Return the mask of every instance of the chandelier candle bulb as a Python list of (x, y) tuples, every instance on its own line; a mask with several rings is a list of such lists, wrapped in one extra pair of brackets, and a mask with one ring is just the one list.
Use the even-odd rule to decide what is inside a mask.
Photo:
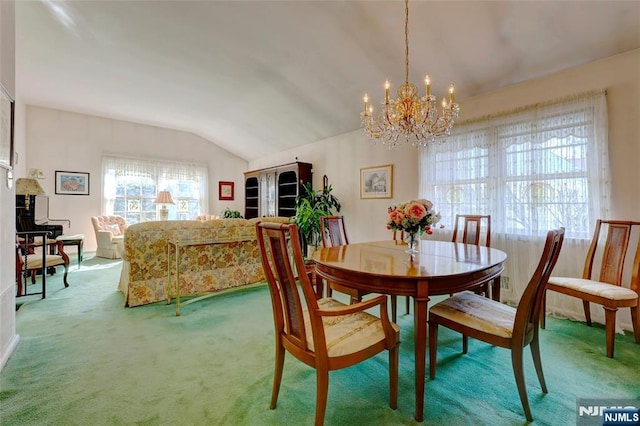
[(368, 116), (368, 96), (366, 93), (364, 96), (364, 115), (367, 116)]
[(450, 104), (453, 105), (454, 101), (454, 86), (452, 83), (449, 88), (450, 100)]
[(390, 84), (388, 80), (385, 83), (385, 104), (388, 105), (389, 103), (389, 92)]
[(431, 94), (430, 80), (429, 75), (426, 75), (425, 80), (426, 88), (426, 92), (427, 102), (428, 100), (428, 99)]

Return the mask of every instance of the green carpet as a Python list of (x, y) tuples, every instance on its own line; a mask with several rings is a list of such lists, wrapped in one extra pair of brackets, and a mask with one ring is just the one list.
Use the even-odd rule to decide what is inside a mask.
[[(8, 425), (312, 425), (315, 411), (315, 371), (287, 355), (277, 410), (268, 410), (272, 383), (274, 338), (270, 299), (266, 285), (230, 292), (182, 307), (182, 317), (175, 317), (175, 307), (160, 303), (132, 308), (123, 308), (123, 296), (116, 288), (122, 263), (88, 256), (80, 269), (73, 267), (69, 276), (70, 288), (63, 288), (61, 272), (48, 279), (47, 299), (18, 299), (22, 304), (17, 313), (17, 330), (22, 340), (0, 374), (0, 424)], [(550, 318), (546, 330), (541, 330), (542, 359), (549, 392), (542, 395), (527, 348), (525, 375), (535, 425), (575, 425), (577, 398), (640, 398), (640, 345), (635, 344), (630, 333), (616, 336), (616, 359), (604, 356), (604, 327)], [(509, 352), (471, 339), (468, 355), (461, 355), (461, 338), (443, 327), (439, 334), (438, 379), (426, 382), (425, 425), (516, 425), (526, 423), (515, 386)], [(388, 378), (386, 353), (357, 366), (331, 373), (326, 425), (393, 425), (414, 424), (413, 315), (399, 317), (402, 335), (398, 410), (388, 408)]]

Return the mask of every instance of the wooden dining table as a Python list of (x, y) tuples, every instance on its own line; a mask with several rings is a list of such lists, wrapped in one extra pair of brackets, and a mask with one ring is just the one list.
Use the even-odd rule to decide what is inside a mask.
[(479, 287), (482, 283), (492, 282), (492, 298), (499, 300), (500, 277), (507, 257), (506, 253), (496, 249), (473, 245), (441, 241), (423, 240), (419, 242), (418, 252), (411, 254), (406, 252), (408, 245), (401, 241), (388, 240), (384, 241), (365, 242), (320, 249), (313, 253), (317, 277), (332, 282), (351, 288), (382, 294), (412, 297), (414, 302), (415, 380), (416, 407), (415, 419), (422, 423), (424, 416), (424, 394), (426, 363), (428, 303), (431, 296), (450, 294)]

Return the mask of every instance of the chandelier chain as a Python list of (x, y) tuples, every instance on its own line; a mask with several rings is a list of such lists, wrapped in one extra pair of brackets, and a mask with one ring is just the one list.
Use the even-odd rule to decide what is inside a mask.
[(408, 0), (405, 0), (405, 84), (409, 84), (409, 46), (408, 25), (409, 16), (408, 7)]

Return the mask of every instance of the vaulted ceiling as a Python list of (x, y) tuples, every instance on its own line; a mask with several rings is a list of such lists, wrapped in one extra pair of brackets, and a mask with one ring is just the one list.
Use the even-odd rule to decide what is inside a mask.
[[(16, 68), (18, 97), (26, 103), (193, 132), (247, 160), (358, 129), (363, 93), (368, 92), (375, 105), (383, 99), (383, 81), (388, 78), (395, 87), (404, 82), (404, 3), (400, 1), (137, 1), (16, 1)], [(412, 1), (409, 5), (410, 81), (421, 87), (426, 72), (433, 78), (433, 92), (443, 97), (450, 82), (455, 82), (457, 98), (464, 112), (464, 98), (640, 47), (640, 1)]]

